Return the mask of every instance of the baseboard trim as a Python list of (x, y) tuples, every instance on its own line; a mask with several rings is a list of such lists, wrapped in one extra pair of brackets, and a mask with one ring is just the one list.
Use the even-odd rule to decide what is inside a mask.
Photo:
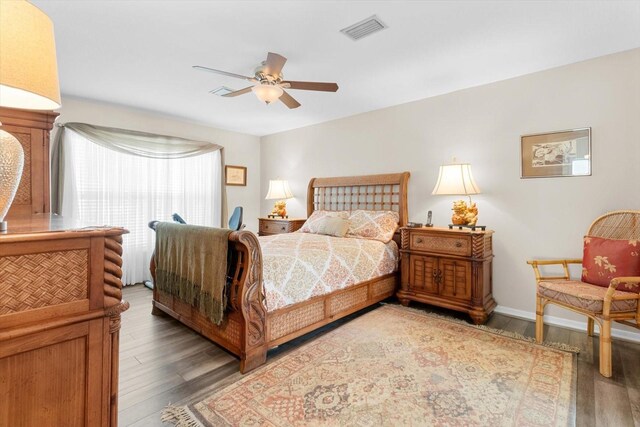
[[(545, 324), (561, 327), (574, 330), (586, 332), (587, 322), (571, 320), (553, 316), (545, 315), (544, 320)], [(499, 305), (495, 308), (495, 312), (508, 316), (526, 320), (535, 321), (535, 313)], [(612, 328), (612, 336), (619, 339), (636, 343), (640, 343), (640, 333)], [(599, 334), (597, 323), (595, 324), (595, 335)]]

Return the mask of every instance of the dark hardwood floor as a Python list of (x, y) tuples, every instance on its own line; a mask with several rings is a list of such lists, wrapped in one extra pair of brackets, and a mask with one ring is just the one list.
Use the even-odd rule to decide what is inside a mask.
[[(130, 302), (131, 307), (123, 316), (120, 351), (119, 426), (162, 426), (159, 413), (168, 404), (181, 404), (203, 397), (240, 378), (238, 360), (219, 347), (170, 318), (151, 316), (151, 291), (140, 284), (124, 288), (124, 299)], [(589, 338), (584, 332), (546, 326), (545, 333), (546, 340), (568, 343), (579, 347), (581, 351), (578, 358), (577, 409), (576, 426), (609, 426), (613, 427), (640, 426), (640, 344), (614, 340), (613, 351), (613, 376), (608, 379), (598, 374), (598, 338)], [(529, 336), (534, 336), (534, 322), (494, 314), (486, 325)], [(356, 316), (352, 315), (320, 330), (283, 345), (269, 353), (270, 358), (279, 357), (299, 345)], [(411, 306), (442, 314), (455, 314), (413, 303)]]

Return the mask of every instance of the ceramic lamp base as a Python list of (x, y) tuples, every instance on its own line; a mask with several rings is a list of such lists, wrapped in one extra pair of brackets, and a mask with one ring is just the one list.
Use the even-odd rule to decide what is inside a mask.
[(13, 201), (21, 179), (24, 162), (24, 154), (22, 146), (18, 140), (12, 135), (0, 128), (0, 221), (3, 221)]

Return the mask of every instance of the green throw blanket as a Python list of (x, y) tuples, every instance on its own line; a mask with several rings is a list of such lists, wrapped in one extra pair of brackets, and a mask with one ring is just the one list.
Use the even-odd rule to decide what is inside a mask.
[(217, 325), (221, 324), (226, 306), (226, 295), (225, 290), (227, 263), (228, 237), (230, 230), (208, 227), (161, 222), (156, 225), (156, 249), (155, 253), (156, 267), (156, 285), (159, 290), (170, 294), (195, 307)]

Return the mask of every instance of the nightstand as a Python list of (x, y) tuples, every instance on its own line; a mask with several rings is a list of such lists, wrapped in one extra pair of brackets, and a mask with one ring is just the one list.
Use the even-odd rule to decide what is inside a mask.
[(451, 230), (447, 228), (429, 227), (414, 228), (402, 227), (401, 232), (401, 287), (397, 294), (398, 299), (405, 307), (411, 301), (417, 301), (445, 308), (468, 313), (475, 324), (483, 324), (497, 305), (492, 295), (492, 231)]
[(262, 218), (258, 218), (259, 222), (259, 230), (258, 235), (261, 236), (290, 233), (299, 230), (306, 220), (302, 219)]

